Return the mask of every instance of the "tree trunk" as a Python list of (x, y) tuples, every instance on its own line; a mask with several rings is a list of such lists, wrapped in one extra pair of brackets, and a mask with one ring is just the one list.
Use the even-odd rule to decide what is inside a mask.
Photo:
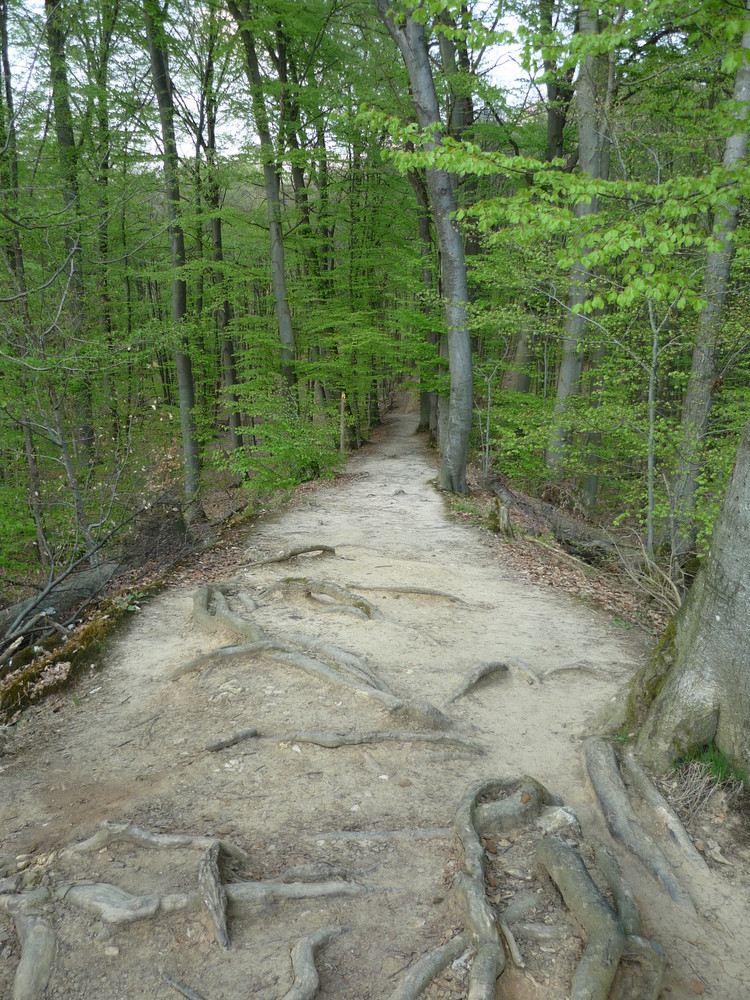
[(750, 421), (745, 429), (728, 490), (712, 537), (710, 554), (700, 570), (686, 600), (667, 631), (650, 664), (633, 680), (630, 696), (630, 715), (636, 719), (646, 713), (638, 738), (637, 751), (653, 769), (665, 771), (673, 761), (693, 747), (714, 743), (739, 767), (750, 770), (750, 665), (747, 654), (750, 644)]
[[(738, 224), (740, 210), (739, 199), (730, 197), (714, 217), (713, 234), (722, 247), (708, 254), (705, 267), (704, 292), (707, 303), (700, 315), (697, 337), (693, 352), (691, 371), (682, 410), (682, 432), (679, 463), (672, 485), (672, 515), (673, 523), (672, 556), (680, 564), (695, 550), (696, 527), (693, 518), (697, 487), (702, 465), (701, 456), (703, 441), (707, 432), (713, 389), (717, 376), (717, 349), (734, 248), (732, 237)], [(744, 123), (750, 98), (750, 66), (746, 57), (736, 74), (733, 99), (741, 107), (737, 117)], [(747, 158), (747, 131), (734, 134), (726, 140), (722, 166), (728, 169), (735, 168)], [(742, 52), (750, 52), (750, 30), (742, 38)], [(750, 0), (745, 6), (750, 11)]]
[[(50, 76), (56, 136), (65, 207), (70, 217), (66, 219), (64, 243), (67, 256), (66, 272), (69, 276), (67, 312), (72, 336), (76, 340), (81, 336), (84, 299), (78, 166), (78, 149), (74, 134), (68, 77), (62, 3), (58, 0), (45, 0), (47, 36), (50, 59)], [(91, 377), (85, 373), (76, 392), (75, 403), (78, 416), (78, 440), (87, 460), (91, 462), (94, 445), (93, 411)]]
[[(471, 346), (466, 311), (468, 296), (464, 250), (461, 236), (451, 219), (457, 208), (456, 196), (448, 172), (429, 168), (425, 174), (439, 243), (447, 330), (450, 377), (450, 410), (444, 439), (441, 443), (442, 457), (439, 481), (441, 488), (460, 493), (466, 493), (466, 469), (473, 412), (473, 387)], [(407, 14), (396, 23), (389, 13), (390, 7), (388, 0), (375, 0), (378, 13), (399, 48), (409, 75), (418, 124), (423, 130), (440, 125), (439, 107), (428, 56), (424, 27)], [(434, 148), (440, 140), (434, 131), (425, 148)]]
[[(187, 315), (187, 290), (184, 271), (186, 261), (184, 235), (180, 219), (179, 165), (174, 126), (174, 107), (166, 50), (166, 40), (161, 12), (154, 0), (144, 0), (145, 23), (151, 64), (152, 77), (159, 108), (163, 147), (164, 178), (169, 222), (171, 261), (173, 270), (172, 289), (172, 320), (176, 327), (182, 325)], [(194, 391), (192, 366), (187, 336), (182, 332), (175, 350), (175, 365), (177, 377), (185, 473), (185, 498), (189, 506), (194, 505), (198, 495), (200, 474), (200, 457), (194, 418)]]
[[(429, 318), (431, 309), (430, 298), (433, 292), (432, 245), (431, 220), (428, 191), (421, 172), (417, 170), (409, 170), (408, 176), (417, 200), (418, 223), (420, 246), (420, 253), (423, 259), (422, 280), (425, 296), (425, 314)], [(437, 425), (437, 395), (435, 391), (422, 388), (420, 392), (420, 418), (418, 430), (432, 434)], [(427, 335), (427, 342), (433, 345), (437, 345), (438, 335), (430, 329)]]
[[(589, 297), (590, 272), (586, 259), (587, 251), (584, 247), (583, 255), (573, 267), (570, 278), (562, 357), (558, 379), (552, 431), (545, 461), (550, 470), (560, 471), (566, 458), (568, 433), (565, 423), (569, 398), (578, 392), (584, 363), (583, 338), (586, 321), (584, 315), (573, 310), (582, 307)], [(583, 60), (577, 90), (579, 157), (581, 172), (594, 180), (607, 178), (609, 170), (609, 148), (605, 110), (602, 57), (597, 54), (587, 54)], [(598, 33), (598, 22), (595, 14), (581, 6), (579, 13), (579, 31), (590, 38)], [(592, 196), (590, 200), (576, 204), (574, 211), (576, 218), (582, 219), (598, 212), (598, 198)]]
[(272, 283), (278, 329), (281, 346), (282, 372), (289, 386), (293, 386), (295, 379), (293, 365), (295, 345), (291, 314), (287, 292), (281, 210), (279, 175), (266, 107), (254, 36), (249, 27), (250, 15), (247, 0), (242, 0), (241, 4), (228, 0), (228, 6), (237, 23), (245, 54), (245, 69), (250, 85), (253, 117), (260, 142), (269, 227)]

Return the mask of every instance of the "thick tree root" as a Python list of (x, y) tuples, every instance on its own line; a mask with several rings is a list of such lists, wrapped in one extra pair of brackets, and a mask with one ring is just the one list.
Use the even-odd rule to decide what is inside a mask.
[(704, 859), (697, 850), (679, 818), (656, 788), (646, 773), (630, 752), (622, 756), (621, 767), (631, 784), (635, 787), (644, 801), (655, 814), (658, 826), (664, 830), (671, 840), (681, 851), (690, 863), (703, 872), (708, 872), (708, 867)]
[(277, 593), (301, 594), (308, 597), (327, 599), (331, 602), (341, 606), (353, 608), (365, 614), (368, 619), (383, 617), (377, 607), (365, 598), (355, 594), (345, 588), (333, 583), (305, 578), (287, 578), (273, 584), (261, 592), (262, 597)]
[[(666, 968), (666, 957), (663, 949), (658, 943), (636, 935), (626, 937), (623, 952), (623, 961), (636, 962), (640, 965), (641, 972), (637, 995), (639, 1000), (658, 1000), (661, 990)], [(632, 990), (626, 987), (625, 991), (620, 994), (622, 1000), (631, 1000), (634, 994)], [(616, 995), (612, 1000), (620, 1000)]]
[(232, 612), (228, 604), (222, 588), (218, 586), (205, 585), (196, 592), (193, 599), (193, 615), (196, 621), (208, 629), (214, 630), (218, 627), (223, 627), (236, 634), (239, 638), (251, 643), (262, 641), (264, 637), (263, 631), (260, 627)]
[(641, 932), (641, 914), (630, 888), (623, 879), (617, 861), (609, 850), (603, 845), (597, 844), (594, 848), (596, 863), (610, 890), (623, 929), (627, 935), (639, 936)]
[(344, 930), (339, 927), (325, 927), (302, 938), (295, 946), (292, 951), (291, 956), (294, 978), (294, 986), (284, 996), (283, 1000), (313, 1000), (318, 991), (319, 985), (319, 977), (315, 963), (315, 955), (317, 951), (326, 946)]
[(366, 745), (384, 742), (395, 742), (412, 743), (419, 742), (458, 747), (474, 754), (484, 754), (484, 748), (461, 737), (440, 733), (425, 733), (393, 730), (395, 731), (376, 731), (350, 735), (325, 732), (311, 732), (299, 731), (266, 738), (285, 743), (307, 743), (330, 749), (351, 746)]
[(266, 557), (246, 564), (248, 568), (254, 568), (288, 561), (300, 555), (312, 553), (320, 553), (321, 556), (328, 555), (335, 555), (335, 549), (331, 546), (322, 544), (320, 545), (307, 545), (290, 548), (283, 550), (275, 555)]
[(364, 659), (329, 642), (315, 637), (297, 634), (280, 635), (281, 641), (302, 649), (306, 649), (321, 654), (324, 660), (331, 661), (349, 669), (354, 676), (359, 676), (363, 681), (380, 690), (392, 693), (387, 685), (367, 663)]
[[(198, 910), (204, 900), (200, 890), (179, 894), (152, 894), (137, 896), (107, 882), (70, 886), (60, 892), (65, 899), (94, 914), (107, 924), (125, 924), (151, 918), (160, 913), (183, 911), (193, 912)], [(230, 882), (223, 886), (231, 911), (240, 914), (249, 906), (255, 907), (290, 899), (314, 899), (333, 896), (357, 896), (366, 891), (362, 886), (347, 881), (335, 880), (309, 883), (301, 882), (285, 883), (274, 881)]]
[(49, 898), (49, 892), (45, 887), (22, 895), (0, 895), (0, 906), (10, 914), (14, 921), (21, 945), (21, 958), (17, 968), (11, 996), (13, 1000), (38, 1000), (46, 990), (53, 971), (56, 949), (55, 935), (51, 926), (42, 914), (41, 907)]
[(416, 1000), (435, 977), (451, 963), (461, 956), (471, 945), (471, 938), (469, 934), (465, 933), (455, 937), (426, 955), (414, 964), (390, 996), (388, 1000)]
[(465, 678), (465, 679), (448, 697), (443, 704), (447, 706), (468, 692), (484, 679), (495, 674), (508, 672), (508, 664), (501, 662), (494, 662), (481, 665)]
[(619, 920), (596, 888), (580, 857), (561, 837), (546, 836), (541, 840), (536, 853), (537, 861), (544, 866), (560, 890), (567, 906), (587, 933), (587, 944), (573, 978), (571, 1000), (606, 1000), (623, 950), (625, 935)]
[(592, 737), (585, 742), (585, 756), (588, 773), (611, 833), (638, 858), (674, 901), (692, 913), (696, 912), (689, 896), (677, 879), (665, 855), (643, 830), (633, 809), (618, 770), (616, 756), (612, 745), (597, 737)]
[(217, 943), (224, 949), (229, 949), (230, 943), (227, 925), (227, 896), (222, 884), (218, 865), (219, 853), (219, 847), (218, 842), (214, 842), (205, 852), (199, 864), (198, 877), (199, 890), (204, 903), (211, 917), (214, 928)]
[(275, 640), (267, 640), (234, 646), (222, 647), (197, 657), (173, 671), (169, 679), (175, 680), (191, 672), (211, 664), (216, 660), (222, 661), (239, 657), (251, 657), (265, 654), (275, 661), (301, 670), (327, 682), (348, 687), (356, 694), (378, 701), (394, 719), (424, 725), (430, 728), (448, 728), (452, 722), (437, 707), (427, 702), (402, 700), (392, 693), (384, 683), (372, 680), (368, 672), (364, 674), (358, 664), (349, 662), (350, 654), (324, 643), (320, 643), (321, 651), (329, 658), (329, 662), (312, 657), (288, 644)]
[(129, 822), (115, 823), (105, 821), (97, 832), (86, 840), (67, 849), (75, 853), (97, 850), (114, 842), (125, 840), (143, 847), (160, 849), (189, 848), (205, 851), (216, 843), (224, 854), (241, 865), (248, 866), (252, 864), (250, 856), (240, 848), (228, 841), (208, 837), (194, 836), (187, 834), (172, 834), (154, 833)]

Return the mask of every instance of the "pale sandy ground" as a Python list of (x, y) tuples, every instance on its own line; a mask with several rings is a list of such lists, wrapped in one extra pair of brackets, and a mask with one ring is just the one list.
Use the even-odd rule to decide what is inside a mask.
[[(235, 566), (227, 571), (249, 595), (291, 575), (343, 584), (371, 600), (382, 614), (366, 621), (301, 597), (268, 596), (252, 617), (271, 635), (302, 633), (324, 638), (363, 657), (400, 696), (439, 704), (482, 661), (519, 661), (541, 680), (531, 685), (520, 671), (499, 675), (448, 707), (454, 732), (483, 746), (483, 757), (416, 742), (327, 749), (280, 737), (305, 729), (354, 733), (395, 728), (382, 708), (357, 694), (268, 659), (234, 661), (172, 681), (168, 675), (192, 656), (235, 641), (229, 633), (208, 633), (191, 619), (193, 588), (172, 588), (146, 603), (111, 649), (104, 666), (72, 690), (25, 715), (0, 762), (0, 860), (10, 872), (18, 855), (35, 880), (54, 888), (82, 881), (107, 881), (137, 893), (181, 891), (195, 886), (198, 856), (194, 850), (153, 851), (120, 843), (90, 854), (71, 855), (64, 848), (91, 835), (102, 820), (133, 821), (153, 831), (221, 836), (244, 847), (253, 858), (252, 878), (270, 878), (289, 866), (318, 860), (348, 870), (369, 892), (357, 897), (288, 901), (231, 918), (232, 950), (220, 950), (202, 913), (173, 913), (115, 928), (57, 898), (46, 907), (57, 934), (56, 967), (46, 995), (68, 1000), (177, 997), (160, 975), (166, 972), (208, 1000), (282, 997), (292, 984), (289, 950), (300, 937), (328, 923), (349, 929), (320, 953), (321, 994), (325, 1000), (386, 1000), (411, 963), (462, 927), (462, 910), (449, 889), (461, 858), (449, 828), (462, 793), (478, 779), (528, 774), (540, 780), (578, 813), (584, 832), (583, 847), (609, 838), (584, 773), (581, 743), (594, 714), (638, 666), (642, 640), (613, 626), (605, 615), (560, 593), (531, 586), (504, 569), (487, 534), (450, 519), (434, 484), (433, 458), (414, 434), (415, 416), (396, 412), (373, 444), (352, 458), (343, 478), (305, 493), (296, 505), (254, 527), (247, 539), (248, 562), (286, 547), (313, 543), (333, 545), (337, 554), (254, 568)], [(747, 851), (692, 890), (701, 918), (685, 919), (634, 859), (615, 848), (641, 907), (647, 933), (663, 944), (670, 962), (662, 995), (676, 1000), (702, 994), (724, 1000), (750, 998)], [(498, 996), (512, 1000), (562, 1000), (581, 948), (580, 933), (571, 922), (562, 946), (524, 945), (527, 969), (508, 969), (498, 983)], [(496, 848), (509, 859), (494, 901), (502, 904), (520, 890), (539, 892), (538, 916), (565, 921), (564, 910), (533, 867), (533, 829)], [(0, 909), (0, 996), (10, 996), (19, 950), (12, 920)], [(460, 963), (423, 995), (456, 1000), (466, 994), (466, 971)], [(217, 753), (204, 753), (205, 744), (249, 725), (266, 737)], [(443, 591), (459, 601), (359, 587), (420, 587)]]

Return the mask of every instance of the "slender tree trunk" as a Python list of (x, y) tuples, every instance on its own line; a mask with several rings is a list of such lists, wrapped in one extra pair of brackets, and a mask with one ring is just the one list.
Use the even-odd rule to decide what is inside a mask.
[[(170, 248), (173, 273), (172, 286), (172, 320), (176, 327), (182, 326), (187, 315), (187, 290), (184, 270), (186, 261), (184, 235), (180, 219), (179, 165), (174, 126), (174, 108), (166, 49), (167, 40), (160, 10), (155, 0), (144, 0), (145, 25), (151, 63), (152, 78), (159, 108), (162, 138), (165, 188), (170, 228)], [(194, 506), (198, 495), (200, 475), (200, 457), (194, 418), (194, 386), (188, 339), (183, 329), (180, 333), (175, 352), (175, 365), (177, 377), (185, 473), (185, 497), (189, 507)]]
[[(74, 133), (67, 65), (63, 0), (45, 0), (47, 36), (50, 59), (50, 74), (56, 136), (65, 207), (69, 217), (66, 221), (64, 243), (68, 259), (68, 321), (73, 339), (79, 339), (82, 333), (84, 309), (83, 258), (82, 250), (78, 172), (78, 151)], [(94, 443), (93, 409), (91, 375), (85, 371), (75, 399), (78, 416), (78, 440), (87, 460), (92, 461)]]
[[(442, 453), (439, 481), (441, 488), (466, 493), (466, 467), (473, 414), (473, 387), (471, 346), (466, 313), (468, 294), (463, 241), (452, 220), (458, 204), (449, 173), (436, 169), (426, 171), (428, 189), (440, 248), (442, 278), (445, 302), (450, 374), (450, 409)], [(375, 0), (378, 13), (398, 47), (405, 62), (410, 81), (418, 124), (424, 130), (440, 124), (439, 107), (428, 56), (424, 27), (407, 13), (396, 23), (390, 13), (391, 8), (388, 0)], [(433, 134), (426, 148), (433, 148), (440, 140)]]
[[(678, 466), (672, 485), (673, 558), (681, 564), (695, 550), (696, 528), (693, 516), (698, 482), (702, 466), (702, 446), (708, 427), (713, 388), (717, 378), (717, 351), (734, 250), (733, 235), (737, 227), (740, 213), (739, 199), (730, 195), (725, 204), (714, 216), (713, 235), (721, 245), (720, 249), (710, 252), (706, 258), (704, 285), (706, 305), (700, 315), (697, 337), (693, 352), (691, 371), (683, 404), (680, 454)], [(746, 121), (750, 99), (750, 64), (747, 60), (750, 52), (750, 30), (743, 35), (742, 46), (745, 58), (736, 74), (733, 97), (739, 107), (738, 118), (742, 123)], [(747, 131), (740, 131), (726, 139), (723, 161), (725, 169), (737, 168), (747, 157)], [(750, 10), (750, 1), (745, 8)]]
[[(546, 457), (547, 467), (554, 471), (561, 471), (567, 452), (568, 431), (565, 425), (569, 398), (578, 392), (584, 363), (583, 340), (586, 323), (585, 316), (577, 311), (588, 300), (591, 275), (586, 258), (586, 247), (571, 271), (566, 315), (562, 357), (558, 379), (552, 431)], [(605, 114), (606, 78), (601, 56), (590, 54), (585, 57), (581, 66), (577, 92), (579, 155), (580, 171), (594, 180), (607, 178), (609, 169), (609, 149)], [(582, 6), (579, 10), (579, 28), (582, 34), (591, 37), (599, 33), (596, 15)], [(590, 200), (576, 204), (574, 211), (576, 218), (583, 219), (598, 212), (598, 198), (592, 196)]]
[(292, 386), (295, 380), (293, 364), (295, 352), (295, 341), (287, 291), (281, 209), (279, 173), (268, 118), (254, 36), (250, 28), (250, 13), (247, 0), (228, 0), (228, 6), (237, 23), (245, 54), (245, 67), (250, 87), (253, 116), (260, 143), (267, 207), (270, 241), (272, 282), (278, 330), (281, 344), (282, 372), (288, 384)]

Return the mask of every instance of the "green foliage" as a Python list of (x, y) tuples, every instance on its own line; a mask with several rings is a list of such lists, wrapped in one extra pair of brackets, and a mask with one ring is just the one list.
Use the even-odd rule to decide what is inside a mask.
[(552, 402), (532, 394), (501, 390), (494, 395), (495, 399), (491, 414), (491, 448), (493, 469), (500, 470), (523, 489), (533, 493), (540, 491), (547, 477), (544, 459), (544, 451), (551, 424)]
[(715, 744), (711, 743), (693, 749), (675, 762), (674, 767), (678, 769), (694, 761), (699, 762), (717, 783), (723, 784), (740, 782), (747, 785), (747, 772), (743, 769), (736, 767), (728, 757)]

